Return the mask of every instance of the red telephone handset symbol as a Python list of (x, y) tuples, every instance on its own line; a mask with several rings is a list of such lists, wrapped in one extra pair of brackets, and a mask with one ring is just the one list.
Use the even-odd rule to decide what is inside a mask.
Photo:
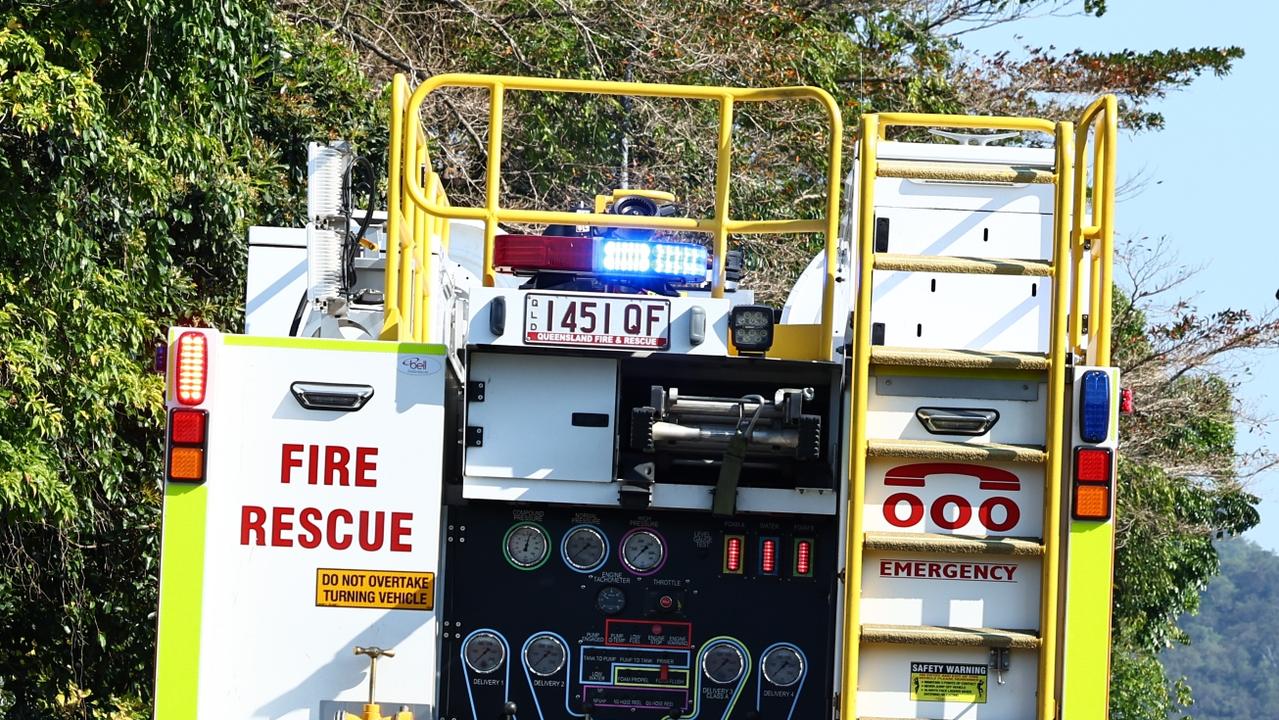
[[(894, 467), (885, 474), (884, 484), (888, 486), (909, 487), (924, 487), (929, 476), (939, 474), (954, 474), (971, 476), (979, 479), (979, 488), (985, 490), (1019, 491), (1021, 487), (1020, 479), (1014, 473), (1000, 468), (962, 463), (915, 463)], [(945, 530), (956, 530), (968, 525), (972, 518), (973, 510), (971, 503), (964, 496), (946, 493), (933, 501), (928, 515), (934, 524)], [(909, 492), (897, 492), (885, 499), (882, 507), (885, 520), (894, 527), (908, 528), (917, 525), (924, 517), (924, 505), (919, 497)], [(1020, 519), (1020, 509), (1013, 499), (1002, 496), (987, 498), (978, 508), (978, 520), (989, 531), (1004, 532), (1016, 526)], [(901, 502), (909, 506), (904, 518), (897, 512)], [(994, 514), (996, 508), (1004, 509), (1004, 519), (996, 520)], [(954, 518), (947, 517), (946, 509), (952, 505), (957, 509)]]

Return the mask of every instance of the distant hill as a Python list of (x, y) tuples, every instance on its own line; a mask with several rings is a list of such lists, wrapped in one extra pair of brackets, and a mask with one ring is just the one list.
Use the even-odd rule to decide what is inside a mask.
[(1199, 615), (1183, 617), (1181, 625), (1191, 637), (1191, 645), (1172, 648), (1160, 656), (1171, 678), (1185, 677), (1192, 689), (1195, 702), (1189, 713), (1196, 720), (1255, 720), (1279, 717), (1279, 556), (1245, 539), (1237, 538), (1217, 543), (1222, 563), (1222, 574), (1211, 582), (1201, 601)]

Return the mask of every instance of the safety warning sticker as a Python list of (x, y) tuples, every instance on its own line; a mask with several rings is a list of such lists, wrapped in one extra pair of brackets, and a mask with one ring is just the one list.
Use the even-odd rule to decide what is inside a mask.
[(316, 605), (323, 607), (366, 608), (413, 610), (432, 610), (434, 605), (434, 572), (361, 570), (320, 568), (316, 572)]
[(976, 703), (987, 703), (987, 666), (979, 664), (919, 662), (911, 662), (910, 673), (910, 698), (914, 701), (946, 701)]

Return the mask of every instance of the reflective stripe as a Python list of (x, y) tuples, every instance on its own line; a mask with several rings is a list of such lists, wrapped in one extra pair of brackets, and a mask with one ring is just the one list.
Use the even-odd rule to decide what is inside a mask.
[(165, 489), (162, 529), (161, 592), (159, 604), (159, 626), (157, 660), (155, 714), (159, 718), (195, 718), (197, 714), (201, 616), (202, 610), (207, 492), (206, 486), (168, 483)]

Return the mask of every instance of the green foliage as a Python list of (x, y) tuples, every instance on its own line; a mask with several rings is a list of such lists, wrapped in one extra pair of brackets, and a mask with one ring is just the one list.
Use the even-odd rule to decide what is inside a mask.
[(1185, 616), (1180, 620), (1191, 641), (1189, 645), (1176, 647), (1160, 656), (1171, 676), (1194, 688), (1193, 716), (1216, 720), (1241, 720), (1272, 716), (1279, 701), (1279, 649), (1274, 638), (1279, 637), (1279, 557), (1243, 538), (1216, 543), (1221, 559), (1221, 575), (1212, 581), (1204, 595), (1198, 615)]
[(315, 31), (279, 25), (266, 2), (128, 2), (19, 3), (0, 13), (0, 226), (7, 228), (0, 245), (0, 376), (0, 660), (0, 710), (16, 717), (131, 717), (145, 715), (152, 674), (163, 382), (148, 370), (151, 352), (171, 321), (216, 323), (231, 330), (239, 322), (245, 231), (250, 223), (296, 221), (307, 140), (339, 135), (363, 139), (375, 125), (366, 85), (348, 57)]

